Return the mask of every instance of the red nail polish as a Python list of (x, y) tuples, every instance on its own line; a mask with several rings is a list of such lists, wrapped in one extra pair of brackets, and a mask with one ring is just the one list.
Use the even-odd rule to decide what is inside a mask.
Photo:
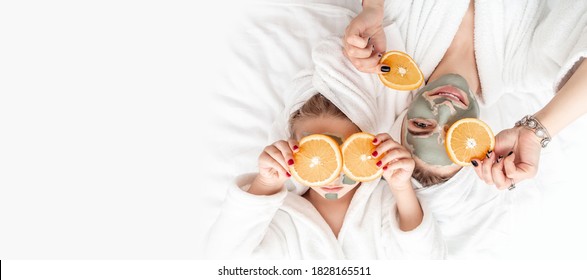
[(299, 147), (296, 145), (294, 145), (293, 148), (293, 150), (298, 150)]
[(293, 159), (289, 159), (288, 161), (288, 165), (293, 165), (294, 164), (294, 160)]
[(372, 141), (373, 143), (377, 143), (378, 141), (377, 137), (376, 139), (375, 137)]
[(387, 165), (382, 168), (383, 170), (387, 170)]
[(377, 157), (378, 156), (378, 152), (376, 151), (375, 150), (372, 154), (373, 157)]
[(379, 161), (375, 164), (379, 167), (381, 167), (382, 163), (383, 162)]
[(291, 177), (291, 174), (288, 172), (286, 172), (287, 177)]

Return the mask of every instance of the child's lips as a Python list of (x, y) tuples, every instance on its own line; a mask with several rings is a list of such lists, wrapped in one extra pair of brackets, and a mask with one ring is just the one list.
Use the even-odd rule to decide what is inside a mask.
[(320, 188), (322, 189), (322, 190), (329, 193), (335, 193), (340, 191), (341, 189), (342, 191), (342, 187), (338, 186), (325, 186)]

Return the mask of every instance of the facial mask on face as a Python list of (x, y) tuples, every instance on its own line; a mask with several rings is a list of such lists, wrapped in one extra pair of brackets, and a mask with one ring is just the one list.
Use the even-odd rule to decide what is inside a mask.
[[(479, 114), (479, 109), (475, 95), (470, 90), (467, 82), (462, 76), (455, 74), (447, 74), (430, 83), (423, 88), (419, 90), (416, 96), (408, 109), (404, 126), (405, 141), (409, 144), (413, 154), (428, 164), (444, 166), (453, 164), (448, 157), (444, 146), (445, 132), (452, 124), (461, 119), (466, 118), (478, 118)], [(414, 119), (434, 120), (437, 125), (432, 133), (428, 135), (414, 135), (408, 131), (408, 123)], [(430, 94), (434, 94), (447, 85), (463, 91), (459, 92), (468, 99), (468, 107), (464, 108), (459, 102), (455, 102), (446, 96), (427, 96)]]

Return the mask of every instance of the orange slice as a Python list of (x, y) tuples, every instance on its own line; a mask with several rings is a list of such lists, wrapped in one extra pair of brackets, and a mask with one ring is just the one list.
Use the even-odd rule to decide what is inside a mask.
[(450, 159), (456, 164), (463, 166), (471, 165), (471, 160), (477, 158), (483, 158), (489, 150), (493, 150), (495, 143), (495, 138), (493, 133), (489, 126), (480, 120), (475, 118), (465, 118), (454, 123), (448, 130), (446, 134), (445, 148)]
[(390, 66), (390, 71), (382, 74), (377, 74), (385, 86), (389, 87), (396, 90), (413, 90), (418, 88), (423, 83), (424, 79), (423, 74), (413, 59), (408, 54), (398, 51), (391, 51), (384, 53), (380, 60), (380, 63)]
[(343, 169), (344, 172), (347, 176), (356, 181), (363, 182), (371, 181), (381, 176), (384, 171), (380, 168), (375, 164), (380, 160), (383, 155), (379, 155), (379, 157), (375, 158), (371, 155), (376, 146), (372, 142), (375, 137), (373, 135), (366, 133), (360, 132), (352, 135), (345, 140), (341, 149), (344, 160)]
[(322, 134), (314, 134), (302, 138), (299, 142), (299, 150), (294, 155), (294, 165), (290, 167), (290, 173), (297, 181), (306, 186), (312, 187), (323, 186), (333, 181), (340, 176), (342, 165), (342, 157), (338, 143), (330, 137)]

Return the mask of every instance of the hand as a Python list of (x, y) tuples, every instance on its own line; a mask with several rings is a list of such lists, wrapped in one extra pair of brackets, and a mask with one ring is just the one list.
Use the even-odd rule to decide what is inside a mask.
[(496, 136), (496, 144), (494, 150), (489, 156), (482, 160), (478, 159), (475, 160), (478, 166), (474, 168), (478, 176), (490, 185), (495, 184), (498, 189), (504, 189), (509, 187), (513, 184), (535, 176), (537, 172), (541, 148), (540, 139), (535, 135), (533, 131), (523, 127), (515, 127), (501, 131)]
[(388, 133), (377, 134), (374, 144), (378, 147), (373, 151), (378, 155), (385, 154), (378, 164), (384, 171), (383, 176), (392, 190), (403, 190), (412, 188), (411, 181), (411, 177), (415, 167), (415, 162), (410, 152), (399, 143), (393, 140)]
[(259, 167), (259, 173), (251, 185), (248, 193), (257, 194), (263, 194), (265, 195), (274, 194), (280, 191), (286, 181), (291, 175), (289, 172), (289, 166), (294, 165), (293, 153), (298, 150), (298, 142), (290, 138), (287, 142), (283, 140), (278, 141), (266, 147), (265, 148), (259, 157), (258, 161)]
[(382, 73), (381, 68), (383, 65), (379, 63), (381, 55), (386, 49), (386, 40), (382, 25), (383, 17), (383, 6), (373, 5), (375, 6), (365, 6), (360, 14), (352, 20), (346, 29), (343, 40), (344, 50), (344, 54), (359, 71), (369, 73)]

